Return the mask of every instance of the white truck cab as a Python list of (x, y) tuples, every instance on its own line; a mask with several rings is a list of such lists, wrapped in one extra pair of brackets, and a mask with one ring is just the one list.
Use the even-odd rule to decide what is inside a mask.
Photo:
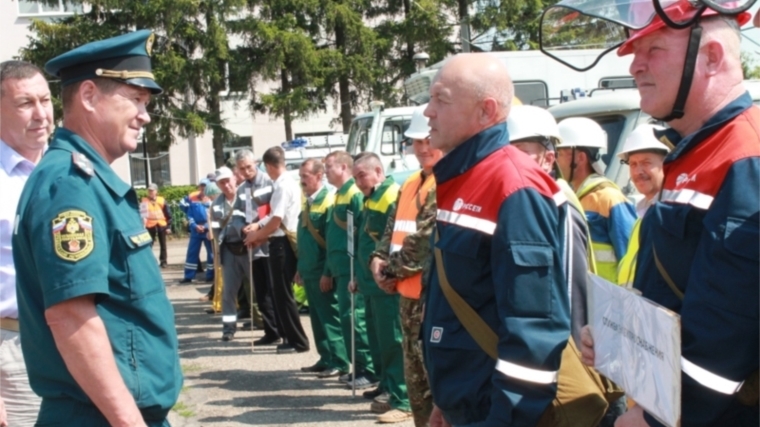
[(363, 113), (356, 116), (351, 125), (346, 149), (352, 156), (364, 151), (375, 152), (381, 159), (387, 175), (398, 172), (413, 171), (419, 168), (419, 163), (411, 150), (406, 151), (404, 132), (409, 126), (413, 112), (417, 107), (404, 107), (384, 109), (381, 102), (374, 102), (370, 104), (372, 111), (368, 113)]

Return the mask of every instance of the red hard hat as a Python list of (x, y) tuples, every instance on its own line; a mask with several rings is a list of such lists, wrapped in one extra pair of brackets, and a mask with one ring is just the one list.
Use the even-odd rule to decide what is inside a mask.
[[(639, 30), (629, 30), (630, 37), (618, 48), (617, 52), (618, 56), (624, 56), (632, 53), (633, 49), (632, 45), (634, 41), (644, 37), (668, 26), (660, 17), (659, 15), (655, 15), (650, 24)], [(688, 1), (680, 1), (664, 9), (670, 19), (677, 22), (684, 22), (694, 17), (698, 10)], [(734, 16), (740, 27), (751, 20), (751, 14), (745, 11)], [(717, 16), (719, 13), (712, 9), (708, 8), (703, 12), (702, 17)]]

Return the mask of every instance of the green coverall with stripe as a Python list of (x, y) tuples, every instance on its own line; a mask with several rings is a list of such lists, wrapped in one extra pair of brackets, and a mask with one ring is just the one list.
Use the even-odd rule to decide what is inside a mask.
[[(354, 223), (356, 228), (358, 216), (362, 208), (363, 196), (360, 190), (356, 187), (352, 178), (337, 190), (335, 197), (335, 204), (328, 221), (326, 234), (327, 252), (324, 275), (334, 278), (339, 307), (342, 331), (348, 359), (350, 361), (351, 335), (351, 298), (347, 288), (350, 280), (350, 259), (347, 253), (347, 234), (346, 229), (347, 211), (351, 211), (354, 216)], [(355, 300), (355, 349), (356, 365), (354, 369), (357, 375), (365, 373), (371, 376), (375, 376), (375, 370), (370, 353), (365, 316), (365, 307), (364, 300), (358, 296)]]
[(370, 347), (380, 381), (379, 387), (390, 395), (389, 403), (392, 408), (407, 412), (411, 411), (404, 374), (404, 359), (403, 355), (401, 323), (399, 312), (399, 294), (389, 295), (376, 284), (369, 268), (370, 258), (383, 234), (390, 214), (394, 213), (400, 188), (393, 178), (387, 177), (364, 202), (358, 234), (359, 247), (356, 265), (358, 289), (364, 298)]
[(311, 202), (305, 198), (302, 208), (297, 231), (298, 251), (298, 272), (302, 280), (309, 306), (309, 313), (315, 342), (320, 359), (317, 364), (324, 367), (337, 369), (343, 372), (348, 372), (350, 363), (342, 332), (336, 285), (329, 292), (322, 292), (320, 288), (320, 280), (325, 272), (326, 256), (326, 243), (325, 238), (328, 219), (332, 214), (335, 198), (324, 186), (314, 196)]

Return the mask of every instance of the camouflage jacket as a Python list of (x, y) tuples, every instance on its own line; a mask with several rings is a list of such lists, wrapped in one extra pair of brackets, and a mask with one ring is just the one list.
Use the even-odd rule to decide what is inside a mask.
[(388, 261), (388, 272), (398, 278), (408, 277), (423, 271), (426, 266), (430, 264), (431, 256), (431, 235), (434, 229), (437, 209), (435, 189), (431, 189), (426, 199), (416, 218), (417, 228), (416, 232), (405, 237), (401, 250), (389, 255), (391, 239), (395, 223), (396, 211), (396, 206), (389, 216), (383, 235), (371, 257), (370, 261), (375, 257)]

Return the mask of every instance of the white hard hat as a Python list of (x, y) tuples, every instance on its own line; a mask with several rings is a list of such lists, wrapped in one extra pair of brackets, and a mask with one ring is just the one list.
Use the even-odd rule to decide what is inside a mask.
[[(556, 145), (561, 139), (559, 129), (555, 119), (547, 110), (536, 106), (526, 105), (517, 105), (512, 107), (507, 120), (507, 125), (510, 142), (514, 142), (525, 139), (540, 137), (546, 138)], [(546, 147), (552, 150), (554, 147)]]
[(412, 139), (426, 139), (429, 135), (430, 128), (428, 124), (428, 118), (423, 113), (427, 105), (425, 104), (414, 110), (409, 127), (403, 135)]
[(663, 128), (648, 124), (642, 124), (633, 130), (626, 139), (622, 151), (617, 155), (622, 161), (627, 161), (630, 153), (645, 150), (654, 150), (661, 151), (666, 155), (670, 150), (668, 147), (657, 139), (654, 133), (655, 130), (661, 130)]
[(607, 149), (607, 137), (606, 133), (596, 121), (585, 117), (571, 117), (560, 122), (558, 126), (561, 139), (561, 148), (569, 148), (573, 147), (599, 149), (602, 154), (605, 154)]
[(596, 149), (598, 154), (596, 158), (590, 159), (593, 170), (600, 175), (605, 175), (606, 166), (600, 157), (607, 152), (607, 134), (597, 122), (591, 119), (584, 117), (571, 117), (560, 122), (558, 126), (561, 139), (561, 143), (559, 148), (579, 148)]

